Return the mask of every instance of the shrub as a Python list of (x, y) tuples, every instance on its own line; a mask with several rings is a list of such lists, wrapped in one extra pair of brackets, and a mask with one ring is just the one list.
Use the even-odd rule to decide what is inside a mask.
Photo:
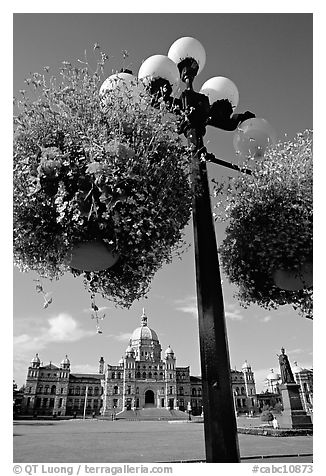
[(273, 420), (274, 418), (273, 414), (269, 411), (264, 411), (263, 413), (262, 411), (261, 417), (261, 421), (263, 421), (268, 422)]

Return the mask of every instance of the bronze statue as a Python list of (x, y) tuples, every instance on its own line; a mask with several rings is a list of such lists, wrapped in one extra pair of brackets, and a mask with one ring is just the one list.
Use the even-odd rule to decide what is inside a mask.
[(277, 355), (279, 359), (280, 368), (282, 383), (295, 383), (295, 381), (293, 375), (287, 355), (285, 354), (285, 350), (282, 346), (281, 351), (281, 355)]

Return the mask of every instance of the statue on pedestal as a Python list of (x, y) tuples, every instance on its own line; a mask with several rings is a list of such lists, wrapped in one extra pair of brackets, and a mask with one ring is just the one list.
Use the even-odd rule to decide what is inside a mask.
[(295, 383), (295, 381), (293, 375), (287, 355), (285, 354), (285, 350), (282, 346), (281, 351), (281, 355), (277, 355), (279, 359), (280, 370), (281, 374), (282, 383), (284, 384), (289, 383)]

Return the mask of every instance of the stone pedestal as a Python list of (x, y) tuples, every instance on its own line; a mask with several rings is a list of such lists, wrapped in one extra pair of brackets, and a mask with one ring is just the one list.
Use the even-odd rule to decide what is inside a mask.
[(283, 406), (282, 421), (282, 427), (285, 428), (304, 429), (313, 427), (310, 416), (306, 412), (303, 408), (300, 396), (299, 385), (295, 383), (285, 383), (280, 388), (282, 395)]

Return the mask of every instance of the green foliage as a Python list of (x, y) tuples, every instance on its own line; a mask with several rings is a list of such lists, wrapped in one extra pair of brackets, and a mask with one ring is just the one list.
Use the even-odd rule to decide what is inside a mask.
[[(182, 231), (190, 218), (191, 206), (191, 193), (188, 168), (188, 155), (177, 134), (177, 119), (163, 108), (153, 108), (147, 91), (141, 92), (141, 101), (135, 101), (133, 94), (119, 94), (110, 91), (100, 98), (99, 87), (103, 81), (103, 70), (107, 57), (96, 46), (99, 56), (97, 71), (90, 73), (87, 66), (76, 67), (64, 61), (61, 71), (61, 79), (50, 77), (47, 68), (44, 74), (35, 73), (27, 82), (35, 93), (35, 99), (29, 99), (23, 90), (21, 100), (15, 100), (14, 169), (14, 262), (23, 271), (32, 270), (51, 279), (58, 278), (66, 271), (84, 275), (86, 287), (92, 292), (99, 292), (119, 305), (129, 307), (133, 301), (146, 293), (155, 272), (165, 263), (171, 261), (173, 253), (182, 253)], [(80, 273), (70, 268), (66, 261), (73, 244), (99, 239), (119, 253), (120, 259), (116, 265), (105, 271)]]
[(260, 415), (261, 421), (270, 422), (268, 421), (273, 421), (274, 417), (273, 414), (269, 411), (264, 411), (263, 413), (262, 411), (261, 417)]
[[(307, 288), (297, 291), (289, 291), (278, 288), (274, 283), (273, 274), (278, 269), (290, 270), (299, 273), (303, 263), (312, 261), (313, 243), (313, 209), (312, 130), (297, 135), (293, 141), (281, 142), (269, 149), (262, 160), (256, 165), (252, 175), (239, 174), (228, 187), (228, 192), (224, 200), (225, 211), (222, 218), (228, 220), (225, 238), (220, 247), (221, 260), (224, 271), (231, 282), (237, 285), (239, 290), (237, 296), (243, 306), (256, 303), (266, 308), (276, 308), (280, 305), (291, 304), (306, 317), (312, 318), (312, 289)], [(220, 194), (223, 188), (220, 183), (216, 188), (216, 196)]]

